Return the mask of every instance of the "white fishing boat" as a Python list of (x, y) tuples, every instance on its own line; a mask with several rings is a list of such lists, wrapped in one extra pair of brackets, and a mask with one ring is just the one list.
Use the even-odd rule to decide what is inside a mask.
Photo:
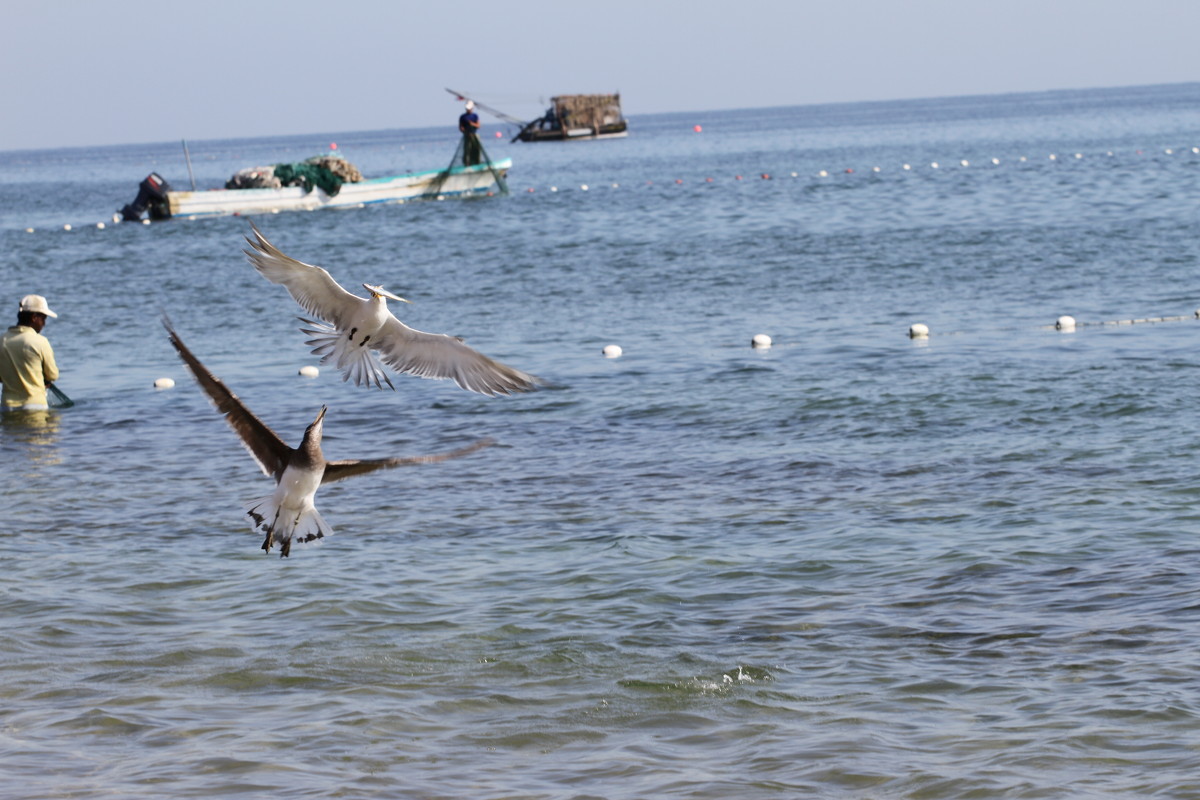
[(512, 163), (510, 158), (493, 162), (344, 182), (326, 188), (313, 182), (275, 187), (251, 188), (221, 188), (208, 190), (176, 191), (157, 173), (153, 173), (141, 182), (137, 199), (123, 208), (120, 215), (127, 221), (138, 221), (146, 211), (152, 219), (180, 218), (189, 219), (220, 216), (318, 210), (325, 208), (358, 208), (374, 204), (506, 193), (504, 178)]

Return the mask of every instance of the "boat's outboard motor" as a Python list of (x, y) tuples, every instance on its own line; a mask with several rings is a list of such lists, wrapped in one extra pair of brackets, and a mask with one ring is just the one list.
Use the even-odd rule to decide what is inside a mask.
[(148, 210), (150, 218), (155, 220), (168, 219), (171, 215), (167, 196), (170, 186), (158, 173), (152, 173), (139, 184), (139, 190), (136, 200), (121, 209), (122, 218), (126, 221), (137, 221), (141, 219), (143, 212)]

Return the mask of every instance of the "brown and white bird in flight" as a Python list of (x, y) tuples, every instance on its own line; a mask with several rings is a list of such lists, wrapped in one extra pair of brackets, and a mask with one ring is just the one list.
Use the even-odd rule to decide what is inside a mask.
[(381, 459), (328, 461), (324, 458), (321, 443), (326, 406), (322, 406), (313, 422), (308, 426), (298, 447), (292, 448), (245, 406), (242, 401), (202, 364), (183, 343), (165, 316), (163, 320), (171, 342), (201, 387), (237, 434), (265, 474), (274, 478), (276, 485), (272, 493), (248, 503), (246, 509), (253, 522), (252, 528), (265, 534), (262, 549), (268, 553), (278, 543), (281, 556), (288, 556), (293, 542), (306, 543), (319, 541), (334, 533), (314, 506), (315, 494), (321, 486), (379, 470), (408, 465), (433, 463), (467, 455), (491, 444), (488, 438), (443, 454)]

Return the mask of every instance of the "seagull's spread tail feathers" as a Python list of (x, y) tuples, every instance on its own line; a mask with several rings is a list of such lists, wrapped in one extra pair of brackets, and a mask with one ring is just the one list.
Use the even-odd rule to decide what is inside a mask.
[(268, 554), (274, 545), (279, 544), (281, 557), (288, 557), (293, 542), (302, 544), (319, 543), (325, 538), (333, 534), (332, 529), (315, 508), (310, 506), (296, 513), (284, 509), (279, 506), (273, 494), (251, 501), (246, 506), (247, 514), (253, 520), (252, 529), (266, 535), (262, 548)]
[(364, 342), (356, 342), (333, 326), (320, 322), (300, 317), (307, 327), (303, 327), (299, 330), (311, 337), (305, 343), (313, 347), (312, 353), (321, 356), (321, 364), (333, 362), (342, 373), (344, 382), (352, 380), (358, 386), (373, 384), (382, 389), (384, 383), (394, 390), (394, 386), (385, 372)]

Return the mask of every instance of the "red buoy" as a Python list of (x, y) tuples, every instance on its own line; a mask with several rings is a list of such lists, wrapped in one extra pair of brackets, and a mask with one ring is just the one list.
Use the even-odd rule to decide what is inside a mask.
[(702, 126), (698, 124), (695, 124), (693, 130), (698, 133), (702, 131)]

